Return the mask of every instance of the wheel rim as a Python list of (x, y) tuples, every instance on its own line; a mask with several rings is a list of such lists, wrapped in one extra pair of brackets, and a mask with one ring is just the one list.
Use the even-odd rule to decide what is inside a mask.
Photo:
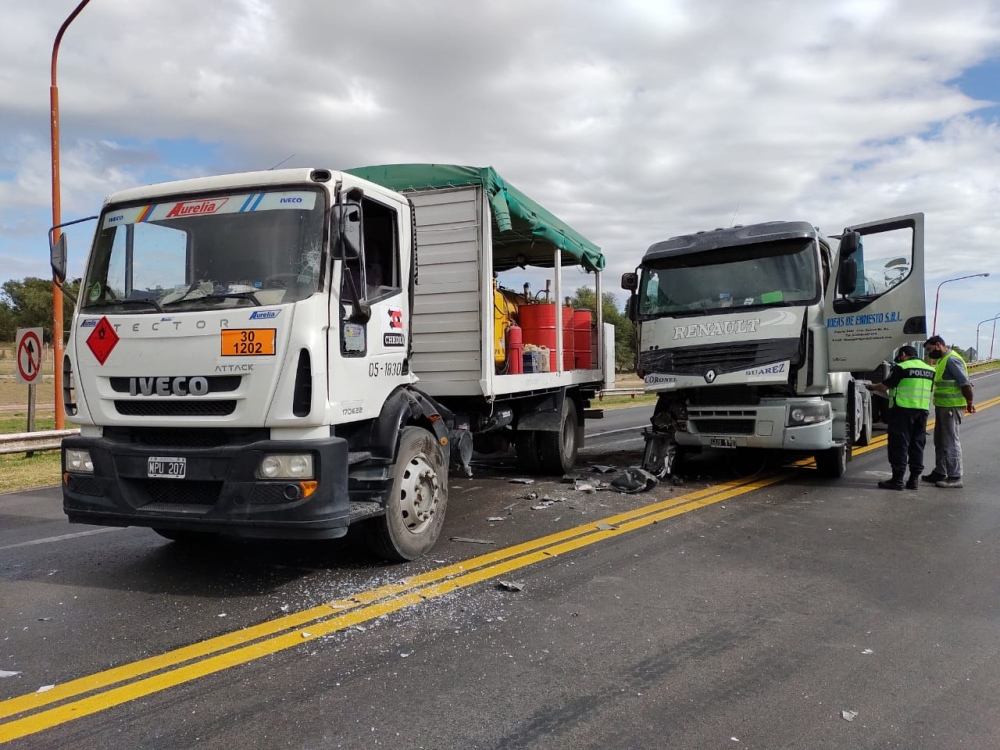
[(440, 493), (440, 483), (437, 473), (422, 454), (411, 459), (404, 471), (400, 488), (400, 517), (404, 527), (413, 534), (419, 534), (432, 524), (439, 505)]
[(567, 460), (572, 457), (575, 446), (575, 433), (574, 426), (569, 419), (564, 422), (561, 440), (562, 456)]

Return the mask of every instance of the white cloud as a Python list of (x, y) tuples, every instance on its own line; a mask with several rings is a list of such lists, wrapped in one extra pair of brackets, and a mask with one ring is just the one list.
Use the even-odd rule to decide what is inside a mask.
[[(367, 163), (418, 161), (495, 165), (503, 175), (604, 247), (609, 257), (609, 286), (652, 242), (671, 235), (730, 223), (775, 219), (803, 217), (833, 232), (847, 223), (915, 211), (927, 213), (929, 292), (945, 277), (996, 265), (994, 247), (1000, 143), (996, 126), (976, 116), (982, 105), (949, 82), (997, 54), (1000, 43), (1000, 7), (990, 0), (849, 0), (821, 4), (724, 0), (622, 3), (430, 0), (416, 4), (386, 0), (353, 4), (294, 1), (103, 0), (91, 3), (69, 29), (60, 52), (64, 212), (92, 213), (106, 194), (127, 184), (208, 171), (267, 167), (295, 153), (293, 165), (351, 166)], [(48, 77), (52, 38), (74, 2), (23, 4), (6, 11), (0, 39), (0, 260), (20, 251), (13, 234), (26, 228), (12, 213), (48, 209)], [(991, 298), (978, 302), (970, 285), (971, 310), (947, 312), (954, 335), (970, 336)], [(165, 153), (161, 140), (208, 143), (211, 158), (193, 157), (184, 149)], [(36, 273), (46, 273), (43, 253)]]

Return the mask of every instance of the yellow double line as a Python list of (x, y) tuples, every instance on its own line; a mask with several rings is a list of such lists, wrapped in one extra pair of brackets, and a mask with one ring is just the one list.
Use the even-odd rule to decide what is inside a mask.
[[(686, 494), (417, 575), (408, 580), (365, 591), (346, 599), (338, 600), (148, 658), (61, 684), (44, 693), (31, 693), (0, 702), (0, 724), (0, 742), (11, 741), (267, 656), (317, 639), (528, 566), (780, 482), (792, 475), (787, 471), (730, 482)], [(886, 436), (879, 436), (867, 447), (855, 449), (857, 455), (886, 444)], [(1000, 404), (1000, 398), (983, 403), (981, 410)]]

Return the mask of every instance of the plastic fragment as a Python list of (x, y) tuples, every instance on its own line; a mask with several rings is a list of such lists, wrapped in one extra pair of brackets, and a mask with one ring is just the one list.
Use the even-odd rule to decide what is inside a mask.
[(841, 717), (849, 722), (851, 722), (858, 716), (858, 712), (853, 710), (841, 710)]
[(592, 464), (591, 467), (594, 471), (601, 474), (605, 474), (613, 472), (615, 469), (615, 467), (608, 465)]
[(12, 671), (0, 670), (0, 678), (7, 678), (15, 676), (21, 673), (17, 671)]
[(864, 655), (870, 655), (874, 653), (873, 649), (867, 648), (862, 651), (863, 656)]
[(659, 481), (653, 474), (637, 467), (629, 467), (615, 476), (610, 482), (611, 488), (626, 493), (630, 494), (648, 491), (656, 487)]
[(480, 539), (463, 537), (450, 537), (450, 541), (469, 543), (475, 544), (492, 545), (496, 543), (491, 540)]
[(489, 522), (500, 522), (506, 520), (507, 517), (503, 516), (491, 516), (487, 518), (488, 523)]
[(306, 631), (302, 631), (301, 634), (302, 638), (308, 638), (312, 636), (311, 632)]
[(524, 589), (524, 583), (516, 581), (502, 581), (498, 581), (497, 587), (502, 590), (517, 592)]
[(526, 478), (515, 478), (508, 480), (508, 483), (520, 484), (524, 484), (529, 485), (534, 483), (535, 481), (534, 479)]
[(54, 689), (55, 685), (51, 685), (45, 685), (40, 687), (36, 692), (37, 693), (42, 693), (47, 692), (53, 689)]
[(617, 530), (620, 526), (603, 522), (598, 524), (597, 525), (597, 529), (602, 530)]

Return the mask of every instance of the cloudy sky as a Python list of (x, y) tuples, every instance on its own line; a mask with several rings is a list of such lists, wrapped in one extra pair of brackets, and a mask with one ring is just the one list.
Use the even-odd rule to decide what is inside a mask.
[[(993, 275), (941, 286), (937, 331), (961, 346), (974, 345), (977, 323), (1000, 313), (1000, 8), (996, 0), (619, 0), (615, 2), (498, 0), (368, 0), (350, 3), (295, 0), (92, 0), (62, 40), (58, 66), (62, 138), (62, 220), (95, 214), (107, 193), (138, 184), (276, 165), (342, 167), (402, 161), (488, 165), (603, 247), (608, 259), (608, 288), (636, 264), (648, 245), (673, 235), (735, 223), (804, 219), (833, 234), (851, 223), (921, 211), (926, 214), (928, 323), (940, 282), (983, 271)], [(49, 106), (50, 58), (55, 33), (79, 0), (4, 1), (0, 34), (0, 279), (48, 275), (46, 231), (51, 221)], [(79, 276), (93, 226), (70, 234), (71, 271)], [(993, 328), (984, 324), (984, 351)]]

